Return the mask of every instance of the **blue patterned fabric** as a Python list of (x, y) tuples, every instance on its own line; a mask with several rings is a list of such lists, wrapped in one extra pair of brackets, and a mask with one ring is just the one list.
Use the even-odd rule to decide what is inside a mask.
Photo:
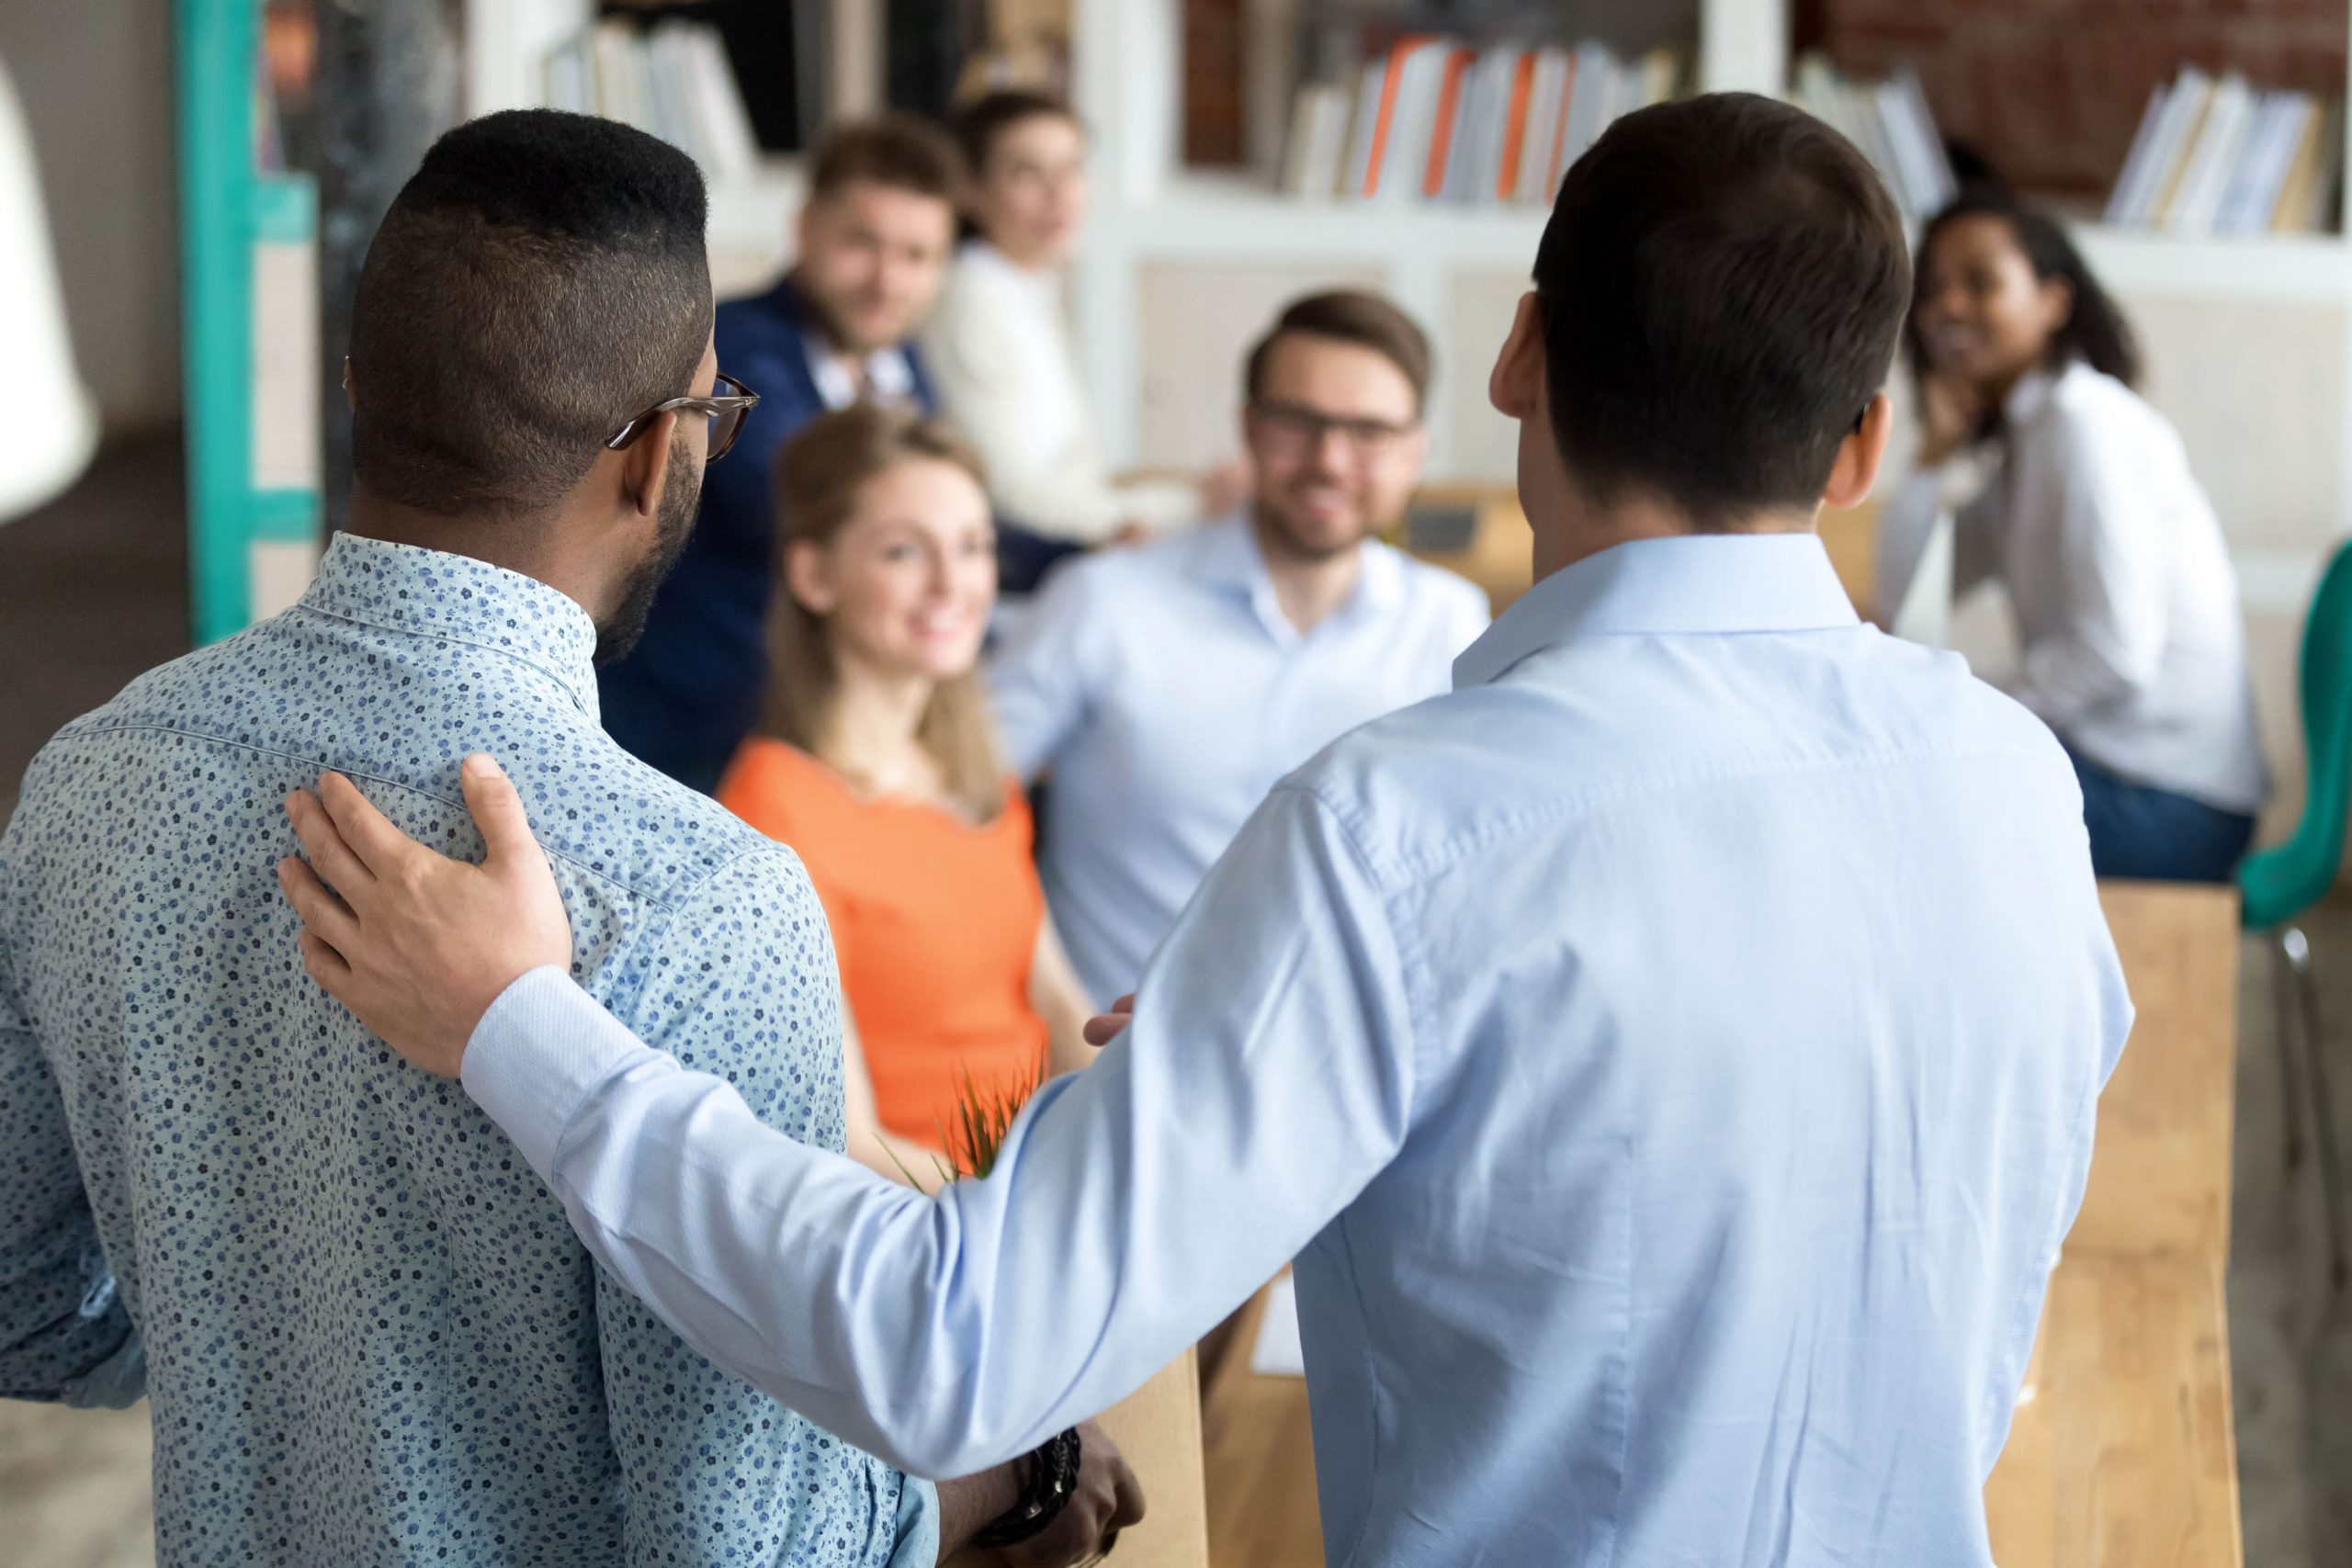
[(936, 1495), (713, 1369), (592, 1264), (546, 1188), (459, 1089), (409, 1069), (308, 981), (271, 866), (295, 845), (280, 801), (327, 766), (345, 772), (407, 831), (450, 852), (480, 852), (455, 782), (462, 755), (484, 748), (509, 766), (560, 880), (577, 936), (576, 977), (649, 1041), (733, 1082), (775, 1129), (836, 1150), (842, 1143), (838, 988), (822, 914), (794, 856), (628, 756), (598, 729), (591, 620), (554, 589), (475, 560), (343, 536), (296, 610), (151, 673), (61, 733), (33, 763), (0, 861), (0, 1395), (98, 1403), (136, 1396), (141, 1351), (154, 1418), (157, 1535), (162, 1563), (875, 1563), (932, 1560)]

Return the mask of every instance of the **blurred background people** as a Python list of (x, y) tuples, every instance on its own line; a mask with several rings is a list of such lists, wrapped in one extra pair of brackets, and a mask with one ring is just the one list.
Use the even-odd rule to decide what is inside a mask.
[(763, 398), (743, 429), (735, 463), (715, 472), (705, 489), (698, 522), (674, 572), (661, 590), (639, 648), (599, 673), (604, 720), (608, 730), (630, 752), (690, 786), (709, 793), (755, 721), (766, 671), (765, 626), (776, 555), (770, 483), (773, 456), (796, 431), (826, 411), (865, 400), (933, 407), (933, 386), (910, 333), (932, 307), (952, 249), (959, 158), (945, 133), (916, 116), (894, 115), (836, 128), (814, 153), (792, 271), (768, 293), (719, 306), (715, 336), (721, 359)]
[(1905, 343), (1923, 412), (1918, 470), (1892, 495), (1881, 517), (1878, 604), (1899, 604), (1940, 515), (1951, 511), (1953, 594), (1997, 578), (2014, 604), (2021, 642), (2019, 667), (2006, 688), (2060, 736), (2079, 774), (2095, 867), (2101, 875), (2224, 882), (2248, 846), (2269, 783), (2257, 733), (2236, 579), (2217, 518), (2172, 425), (2134, 391), (2141, 362), (2130, 326), (2057, 222), (1995, 190), (1966, 195), (1928, 226)]
[(1276, 781), (1350, 728), (1447, 688), (1453, 660), (1488, 623), (1486, 598), (1464, 580), (1407, 557), (1374, 536), (1400, 523), (1426, 455), (1421, 415), (1432, 368), (1428, 340), (1405, 312), (1375, 295), (1339, 290), (1304, 298), (1287, 307), (1248, 357), (1241, 430), (1259, 484), (1252, 502), (1187, 536), (1071, 563), (1050, 582), (991, 666), (998, 720), (1014, 770), (1031, 779), (1050, 769), (1041, 867), (1050, 903), (1091, 998), (1105, 1003), (1130, 987), (1206, 871)]
[(968, 233), (923, 336), (945, 413), (969, 434), (984, 457), (1001, 524), (1007, 592), (1025, 592), (1051, 562), (1081, 546), (1168, 531), (1227, 511), (1247, 492), (1246, 468), (1226, 464), (1196, 483), (1157, 481), (1115, 484), (1104, 466), (1072, 350), (1062, 282), (1089, 206), (1086, 133), (1067, 103), (1032, 91), (1000, 91), (974, 101), (958, 115), (955, 130), (969, 175), (962, 206)]
[(771, 678), (763, 718), (719, 787), (720, 802), (798, 852), (825, 907), (843, 986), (848, 1152), (881, 1174), (929, 1183), (967, 1085), (988, 1096), (1011, 1094), (1091, 1058), (1080, 1032), (1090, 1009), (1056, 940), (1033, 859), (1031, 811), (1001, 761), (975, 667), (996, 592), (994, 539), (980, 464), (970, 445), (944, 423), (906, 408), (860, 404), (817, 419), (783, 450), (776, 468), (782, 584), (771, 615)]

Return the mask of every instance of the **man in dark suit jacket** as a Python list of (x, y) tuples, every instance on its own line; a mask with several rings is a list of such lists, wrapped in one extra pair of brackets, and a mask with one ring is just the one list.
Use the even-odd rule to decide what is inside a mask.
[(771, 471), (777, 449), (820, 413), (860, 400), (909, 400), (933, 409), (933, 390), (910, 337), (933, 304), (953, 248), (959, 155), (944, 132), (911, 116), (890, 116), (838, 128), (813, 157), (808, 197), (799, 216), (795, 269), (769, 293), (719, 306), (714, 332), (719, 365), (760, 394), (729, 461), (707, 470), (696, 528), (652, 606), (643, 637), (630, 655), (599, 671), (602, 715), (605, 729), (629, 752), (685, 784), (710, 793), (755, 721), (767, 670), (764, 625), (775, 581)]

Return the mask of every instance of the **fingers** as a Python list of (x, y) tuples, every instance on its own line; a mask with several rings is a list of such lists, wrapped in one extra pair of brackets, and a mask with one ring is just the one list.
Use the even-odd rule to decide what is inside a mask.
[(1146, 1498), (1138, 1478), (1124, 1459), (1119, 1459), (1114, 1472), (1113, 1512), (1109, 1523), (1111, 1535), (1114, 1537), (1118, 1530), (1138, 1523), (1146, 1516)]
[(299, 789), (288, 795), (285, 806), (289, 821), (311, 864), (332, 887), (347, 894), (359, 892), (375, 880), (373, 875), (351, 851), (316, 795)]
[(465, 759), (460, 771), (461, 788), (469, 809), (486, 844), (485, 865), (493, 869), (528, 856), (527, 863), (543, 863), (544, 858), (534, 838), (524, 806), (511, 781), (492, 758), (484, 753), (473, 753)]
[(338, 953), (309, 931), (304, 931), (298, 939), (305, 969), (312, 978), (332, 995), (343, 999), (342, 988), (351, 978), (350, 968)]
[(357, 921), (346, 906), (322, 883), (310, 866), (291, 856), (277, 862), (277, 874), (282, 891), (305, 926), (305, 937), (314, 937), (338, 953), (353, 947), (359, 934)]
[(1098, 1047), (1105, 1046), (1127, 1027), (1136, 1004), (1136, 993), (1130, 993), (1122, 997), (1113, 1004), (1110, 1012), (1090, 1019), (1081, 1028), (1082, 1038), (1090, 1044)]
[(418, 852), (420, 848), (379, 812), (345, 776), (331, 772), (322, 773), (317, 794), (345, 844), (369, 873), (379, 877), (390, 874), (406, 856)]

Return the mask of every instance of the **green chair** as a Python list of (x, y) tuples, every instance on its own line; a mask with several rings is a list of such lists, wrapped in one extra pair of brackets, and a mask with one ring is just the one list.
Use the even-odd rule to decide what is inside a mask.
[(2341, 1159), (2307, 940), (2295, 922), (2333, 888), (2344, 856), (2348, 808), (2352, 808), (2352, 544), (2346, 544), (2331, 558), (2315, 593), (2303, 634), (2299, 673), (2301, 724), (2308, 755), (2308, 789), (2301, 819), (2286, 841), (2249, 856), (2237, 870), (2244, 927), (2268, 938), (2274, 952), (2278, 1036), (2286, 1104), (2287, 1158), (2290, 1168), (2301, 1164), (2304, 1106), (2309, 1103), (2318, 1142), (2333, 1282), (2340, 1289), (2347, 1274)]

